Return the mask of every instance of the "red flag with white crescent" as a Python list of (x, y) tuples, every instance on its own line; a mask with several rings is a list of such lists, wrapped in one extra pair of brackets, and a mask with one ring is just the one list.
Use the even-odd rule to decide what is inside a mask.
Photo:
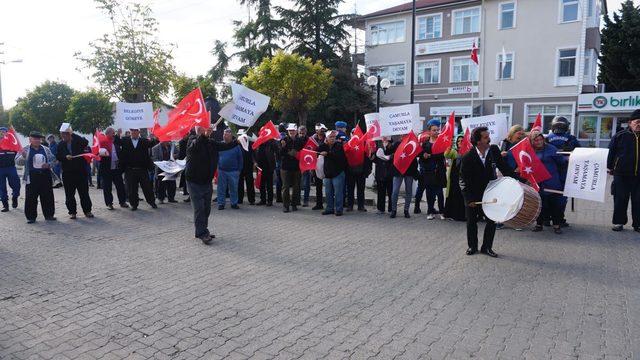
[(447, 123), (446, 122), (445, 127), (441, 132), (434, 143), (432, 147), (432, 155), (440, 154), (445, 152), (452, 145), (455, 126), (455, 114), (456, 113), (452, 112)]
[(470, 133), (469, 128), (466, 128), (462, 141), (459, 148), (458, 149), (458, 154), (463, 155), (467, 153), (473, 147), (471, 142), (470, 139)]
[(5, 134), (2, 140), (0, 140), (0, 149), (9, 151), (13, 151), (18, 152), (22, 150), (22, 147), (15, 131), (12, 126)]
[(344, 146), (344, 150), (349, 166), (354, 167), (358, 166), (364, 163), (365, 152), (366, 148), (363, 140), (366, 140), (364, 135), (360, 127), (357, 125), (349, 140)]
[(153, 134), (162, 127), (160, 126), (159, 121), (159, 117), (160, 109), (156, 109), (153, 113), (153, 116), (154, 124), (151, 130), (150, 131), (151, 134)]
[(472, 46), (471, 55), (470, 57), (472, 61), (476, 63), (477, 65), (479, 64), (478, 55), (478, 48), (475, 41), (474, 41)]
[(421, 150), (416, 136), (413, 131), (412, 131), (403, 137), (403, 139), (396, 150), (394, 154), (393, 164), (400, 173), (404, 175), (414, 160), (419, 154)]
[(258, 134), (258, 138), (252, 145), (252, 149), (255, 150), (261, 145), (266, 142), (272, 139), (279, 139), (280, 135), (277, 128), (275, 126), (272, 121), (268, 121), (265, 125), (261, 127)]
[(511, 148), (510, 150), (520, 170), (520, 176), (525, 179), (529, 180), (532, 186), (538, 191), (540, 190), (538, 183), (542, 182), (551, 178), (551, 176), (545, 166), (536, 154), (530, 142), (529, 138), (525, 138)]
[(313, 137), (309, 137), (304, 147), (306, 149), (313, 151), (317, 151), (319, 145), (317, 142)]
[(169, 120), (166, 126), (154, 130), (154, 134), (161, 141), (170, 141), (179, 140), (186, 136), (193, 127), (198, 126), (208, 128), (211, 124), (209, 112), (206, 109), (203, 97), (200, 88), (196, 88), (183, 98), (173, 110), (169, 114)]
[(531, 129), (531, 131), (537, 131), (542, 132), (542, 118), (540, 113), (538, 113), (538, 114), (533, 125)]
[(315, 170), (317, 165), (317, 152), (304, 148), (299, 151), (298, 155), (300, 171), (302, 172), (311, 170)]

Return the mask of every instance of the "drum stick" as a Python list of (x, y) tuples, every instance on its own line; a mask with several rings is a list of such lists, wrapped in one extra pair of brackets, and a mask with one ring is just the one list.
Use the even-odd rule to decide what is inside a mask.
[(497, 199), (494, 198), (493, 200), (484, 202), (480, 201), (481, 202), (474, 202), (475, 205), (479, 205), (490, 204), (497, 203)]
[(572, 153), (573, 152), (563, 151), (558, 151), (557, 154), (564, 155), (569, 155), (569, 157)]
[(544, 189), (543, 191), (549, 193), (551, 193), (563, 195), (563, 191), (557, 190), (548, 189)]

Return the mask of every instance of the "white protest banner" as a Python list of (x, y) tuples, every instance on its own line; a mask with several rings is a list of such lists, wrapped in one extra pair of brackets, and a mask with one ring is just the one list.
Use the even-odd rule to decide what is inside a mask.
[(219, 115), (228, 121), (242, 127), (251, 127), (262, 113), (267, 110), (271, 98), (267, 96), (250, 89), (240, 84), (232, 83), (231, 85), (233, 96), (233, 101), (227, 104), (220, 110)]
[(607, 163), (608, 149), (596, 148), (576, 148), (570, 155), (564, 191), (564, 196), (594, 201), (604, 202), (605, 198), (607, 178)]
[(151, 102), (134, 103), (116, 102), (115, 126), (116, 128), (125, 129), (132, 129), (153, 128), (154, 124), (153, 113), (153, 107)]
[(407, 105), (380, 108), (379, 114), (381, 130), (381, 136), (403, 135), (412, 131), (414, 121), (418, 121), (419, 117), (419, 104), (409, 104)]
[(186, 165), (187, 164), (177, 162), (175, 161), (156, 161), (153, 163), (164, 172), (168, 174), (176, 174), (185, 169)]
[[(380, 123), (379, 118), (379, 113), (369, 113), (364, 115), (365, 122), (367, 131), (373, 125), (375, 121), (378, 121), (378, 125)], [(372, 139), (373, 140), (381, 140), (381, 137), (377, 137)]]
[(486, 127), (488, 128), (491, 140), (491, 144), (499, 145), (502, 140), (506, 138), (508, 131), (508, 122), (505, 114), (495, 114), (486, 116), (470, 118), (463, 118), (461, 121), (463, 132), (468, 127), (471, 133), (476, 127)]

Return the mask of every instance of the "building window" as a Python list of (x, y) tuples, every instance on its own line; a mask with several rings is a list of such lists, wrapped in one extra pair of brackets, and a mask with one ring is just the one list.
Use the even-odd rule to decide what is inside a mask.
[(525, 106), (525, 119), (526, 123), (524, 125), (526, 129), (530, 130), (539, 112), (542, 116), (543, 133), (551, 129), (551, 122), (555, 116), (565, 116), (572, 124), (573, 122), (574, 111), (572, 103), (568, 103), (564, 104), (551, 104), (547, 105), (543, 104), (534, 104)]
[(382, 78), (387, 78), (390, 80), (391, 86), (401, 86), (405, 85), (405, 64), (400, 64), (398, 65), (390, 65), (371, 67), (370, 70), (370, 75), (378, 75)]
[(594, 14), (594, 0), (587, 0), (587, 15), (588, 17), (592, 17)]
[(435, 84), (440, 82), (440, 59), (434, 60), (417, 62), (416, 69), (417, 67), (417, 75), (416, 84)]
[(559, 51), (558, 70), (558, 77), (574, 77), (576, 73), (575, 69), (576, 67), (576, 57), (577, 49), (564, 49)]
[(578, 20), (579, 12), (579, 0), (560, 0), (561, 22), (570, 22)]
[(506, 115), (509, 126), (513, 125), (512, 124), (512, 104), (495, 104), (494, 114), (504, 114)]
[(371, 45), (379, 45), (402, 42), (405, 40), (405, 21), (395, 21), (397, 22), (382, 23), (371, 25), (370, 30), (371, 41)]
[(498, 80), (507, 79), (514, 79), (514, 74), (513, 68), (514, 54), (512, 53), (505, 53), (506, 61), (503, 57), (503, 53), (499, 53), (497, 56), (497, 64), (496, 73), (498, 74), (497, 78)]
[(468, 57), (462, 58), (451, 58), (450, 78), (450, 82), (459, 82), (478, 81), (478, 68), (474, 62)]
[(458, 35), (463, 34), (480, 32), (480, 7), (475, 8), (456, 10), (452, 11), (453, 15), (453, 24), (452, 28), (453, 30), (452, 35)]
[(440, 38), (442, 35), (442, 14), (432, 14), (434, 15), (429, 15), (418, 18), (418, 40), (432, 39), (436, 38)]
[(506, 2), (499, 5), (500, 14), (499, 21), (499, 29), (510, 29), (515, 27), (516, 13), (516, 6), (515, 2)]

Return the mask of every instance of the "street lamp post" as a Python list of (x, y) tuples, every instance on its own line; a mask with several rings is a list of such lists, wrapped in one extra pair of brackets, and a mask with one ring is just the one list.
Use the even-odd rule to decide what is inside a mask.
[(382, 78), (378, 75), (372, 75), (367, 78), (367, 83), (371, 88), (371, 89), (376, 91), (376, 112), (379, 112), (380, 106), (380, 93), (381, 89), (385, 94), (390, 85), (390, 80), (386, 78)]

